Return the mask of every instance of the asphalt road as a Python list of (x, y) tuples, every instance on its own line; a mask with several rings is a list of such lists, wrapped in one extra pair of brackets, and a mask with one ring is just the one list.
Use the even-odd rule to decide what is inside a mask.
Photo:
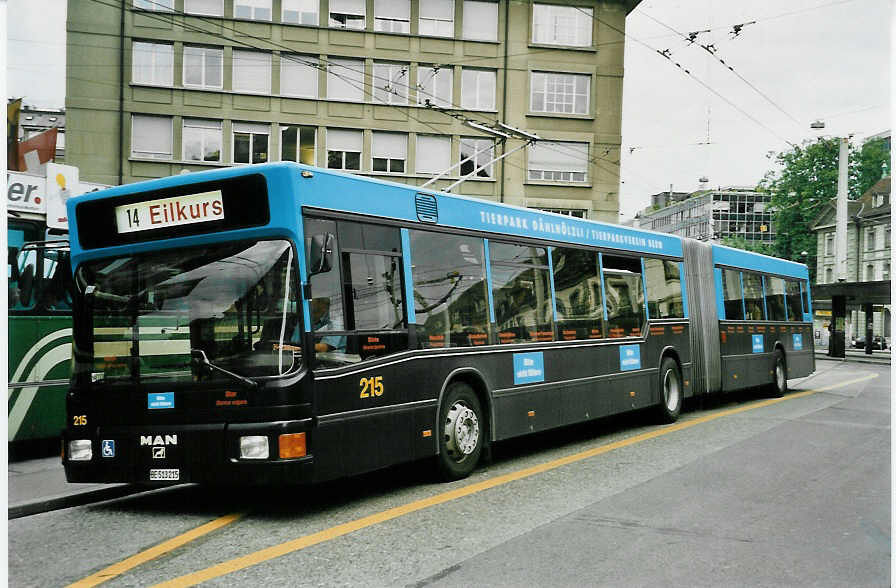
[(751, 395), (725, 399), (685, 412), (677, 425), (653, 426), (641, 415), (603, 421), (498, 445), (493, 461), (466, 479), (451, 484), (435, 483), (425, 467), (413, 465), (316, 487), (272, 490), (179, 487), (12, 520), (8, 523), (9, 586), (93, 585), (104, 581), (110, 586), (186, 585), (381, 586), (890, 586), (890, 371), (889, 366), (820, 361), (813, 377), (790, 381), (791, 393), (778, 402)]

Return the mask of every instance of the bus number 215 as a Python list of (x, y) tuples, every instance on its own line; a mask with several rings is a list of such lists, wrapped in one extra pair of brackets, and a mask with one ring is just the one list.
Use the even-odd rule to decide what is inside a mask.
[(376, 377), (361, 378), (360, 383), (361, 392), (360, 393), (360, 398), (366, 398), (382, 396), (384, 392), (383, 377), (381, 376), (374, 376)]

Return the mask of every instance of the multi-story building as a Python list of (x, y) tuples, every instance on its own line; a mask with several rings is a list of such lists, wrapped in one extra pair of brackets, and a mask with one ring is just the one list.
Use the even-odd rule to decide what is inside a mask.
[(647, 209), (640, 214), (640, 227), (697, 239), (718, 241), (730, 237), (740, 237), (751, 243), (772, 243), (775, 238), (773, 214), (769, 209), (771, 194), (758, 192), (750, 188), (731, 187), (692, 193), (684, 199), (659, 209)]
[[(130, 0), (112, 3), (69, 0), (67, 30), (67, 158), (89, 180), (116, 184), (222, 166), (291, 160), (419, 185), (456, 163), (454, 170), (431, 186), (442, 190), (466, 175), (472, 177), (453, 191), (499, 201), (615, 222), (617, 218), (625, 17), (641, 0), (532, 0)], [(508, 140), (482, 127), (497, 128), (497, 122), (538, 135), (539, 142), (488, 165), (483, 164), (525, 144), (513, 132)]]
[[(891, 177), (885, 177), (872, 186), (860, 199), (847, 202), (847, 240), (845, 285), (853, 290), (847, 309), (846, 326), (845, 331), (848, 337), (864, 336), (865, 312), (856, 305), (863, 303), (863, 297), (874, 296), (877, 291), (885, 289), (888, 293), (891, 277), (891, 210), (890, 205)], [(839, 283), (836, 268), (836, 202), (832, 201), (819, 214), (812, 226), (817, 236), (817, 262), (816, 282), (820, 285)], [(874, 334), (890, 338), (891, 332), (891, 311), (888, 299), (886, 304), (876, 304), (874, 312)], [(831, 319), (830, 303), (817, 304), (816, 321), (816, 331), (823, 344), (826, 336), (825, 324)]]

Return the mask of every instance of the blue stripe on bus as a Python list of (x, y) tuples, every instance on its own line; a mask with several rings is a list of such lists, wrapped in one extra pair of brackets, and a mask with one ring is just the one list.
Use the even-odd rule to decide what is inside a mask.
[(713, 244), (712, 248), (713, 260), (713, 265), (723, 265), (760, 272), (804, 279), (808, 279), (808, 268), (803, 264), (719, 245)]
[[(600, 271), (601, 290), (603, 313), (604, 322), (603, 324), (605, 329), (608, 329), (608, 317), (606, 299), (606, 288), (604, 278), (603, 266), (602, 253), (599, 252), (598, 255)], [(606, 334), (608, 336), (608, 330)]]
[(405, 228), (400, 229), (401, 238), (402, 256), (405, 278), (405, 296), (408, 320), (408, 324), (416, 324), (415, 304), (413, 294), (413, 282), (411, 252), (409, 230)]
[(739, 278), (740, 278), (742, 311), (742, 316), (745, 320), (747, 318), (745, 300), (743, 273), (738, 271)]
[(646, 274), (645, 263), (643, 257), (641, 259), (641, 265), (642, 287), (644, 303), (645, 318), (649, 321), (650, 319), (649, 312), (648, 293), (647, 295), (646, 281), (647, 277)]
[(678, 265), (679, 269), (680, 285), (682, 294), (683, 314), (684, 318), (689, 318), (688, 298), (687, 293), (687, 285), (686, 281), (685, 272), (684, 262), (679, 262)]
[(719, 268), (714, 268), (714, 275), (716, 294), (716, 301), (719, 320), (726, 320), (726, 313), (724, 305), (724, 292), (722, 276), (722, 270)]
[(552, 303), (553, 321), (556, 323), (558, 319), (556, 301), (556, 294), (554, 282), (554, 275), (552, 257), (552, 253), (553, 247), (547, 247), (548, 264), (550, 285), (550, 289), (552, 296)]
[(764, 319), (768, 321), (768, 315), (766, 303), (766, 295), (765, 280), (766, 280), (765, 276), (761, 276), (762, 296)]
[(801, 304), (805, 295), (805, 300), (809, 308), (803, 308), (803, 322), (812, 322), (812, 302), (808, 281), (799, 280)]
[(483, 239), (484, 249), (484, 260), (486, 271), (486, 278), (487, 284), (490, 321), (493, 325), (496, 321), (493, 298), (491, 268), (489, 248), (489, 239)]

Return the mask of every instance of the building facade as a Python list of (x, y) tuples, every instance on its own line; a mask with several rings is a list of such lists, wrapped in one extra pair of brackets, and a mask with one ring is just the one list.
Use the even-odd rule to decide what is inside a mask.
[(769, 209), (771, 195), (746, 188), (731, 188), (694, 192), (682, 200), (662, 208), (644, 210), (640, 216), (640, 227), (706, 241), (720, 241), (726, 238), (742, 238), (751, 243), (772, 243), (775, 239), (775, 230), (772, 213)]
[[(125, 183), (213, 167), (290, 160), (419, 185), (455, 164), (453, 171), (430, 187), (442, 190), (466, 175), (471, 178), (452, 191), (504, 202), (615, 222), (617, 218), (625, 17), (641, 0), (512, 1), (432, 0), (125, 0), (122, 6), (83, 0), (69, 0), (67, 30), (67, 160), (81, 168), (82, 178), (109, 184)], [(488, 166), (485, 162), (526, 144), (518, 134), (504, 130), (507, 139), (488, 130), (499, 122), (538, 135), (540, 141)]]
[(20, 141), (29, 139), (52, 128), (58, 128), (56, 143), (55, 163), (65, 163), (65, 124), (66, 118), (64, 110), (50, 109), (39, 109), (23, 104), (19, 117), (18, 137)]

